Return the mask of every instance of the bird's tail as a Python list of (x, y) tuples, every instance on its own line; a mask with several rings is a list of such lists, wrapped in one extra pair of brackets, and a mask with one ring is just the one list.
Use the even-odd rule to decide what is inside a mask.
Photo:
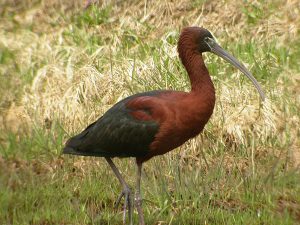
[(80, 141), (77, 136), (70, 138), (66, 143), (65, 147), (63, 149), (62, 154), (67, 154), (83, 156), (94, 156), (103, 157), (110, 156), (110, 154), (108, 154), (108, 155), (100, 151), (96, 152), (92, 151), (93, 150), (88, 151), (84, 150), (81, 150), (82, 146), (80, 145)]
[(70, 138), (66, 143), (64, 148), (63, 149), (62, 153), (65, 154), (79, 155), (78, 154), (78, 153), (76, 149), (76, 146), (74, 145), (74, 141), (73, 139), (75, 138)]
[(71, 148), (73, 147), (65, 146), (63, 149), (62, 153), (65, 154), (69, 154), (78, 155), (78, 154), (75, 149)]
[(79, 149), (84, 149), (83, 142), (84, 144), (84, 140), (87, 136), (89, 132), (89, 129), (94, 126), (95, 122), (91, 124), (90, 124), (86, 129), (77, 135), (73, 137), (70, 138), (66, 143), (64, 148), (63, 149), (62, 153), (64, 154), (81, 155), (87, 155), (82, 151)]
[(62, 153), (64, 154), (81, 155), (82, 155), (82, 152), (79, 150), (82, 149), (82, 144), (84, 143), (84, 139), (88, 133), (88, 129), (85, 129), (84, 131), (74, 136), (67, 140), (67, 141), (64, 148)]

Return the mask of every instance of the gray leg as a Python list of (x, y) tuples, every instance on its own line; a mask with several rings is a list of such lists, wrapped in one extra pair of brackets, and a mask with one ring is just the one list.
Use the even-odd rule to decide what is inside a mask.
[(139, 217), (139, 223), (140, 225), (144, 225), (144, 217), (142, 207), (142, 200), (140, 190), (141, 173), (142, 169), (142, 163), (137, 163), (137, 175), (136, 188), (136, 192), (135, 201)]
[(128, 208), (129, 221), (131, 225), (132, 225), (132, 210), (131, 195), (131, 191), (128, 185), (125, 181), (117, 168), (111, 159), (112, 158), (105, 157), (106, 160), (112, 169), (119, 181), (123, 187), (122, 193), (121, 193), (116, 202), (115, 207), (118, 207), (119, 204), (123, 196), (124, 196), (125, 200), (124, 204), (123, 219), (123, 224), (125, 224), (126, 220), (126, 210), (127, 206)]

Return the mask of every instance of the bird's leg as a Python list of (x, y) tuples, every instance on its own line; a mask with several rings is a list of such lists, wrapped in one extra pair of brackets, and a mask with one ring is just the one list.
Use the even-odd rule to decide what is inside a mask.
[(135, 201), (139, 217), (139, 223), (140, 225), (144, 225), (144, 217), (142, 207), (142, 200), (140, 190), (141, 173), (142, 171), (142, 163), (138, 162), (137, 163), (137, 175), (136, 186), (136, 190)]
[(120, 195), (117, 200), (115, 204), (115, 207), (118, 207), (119, 204), (123, 196), (124, 196), (125, 202), (124, 201), (123, 219), (123, 224), (125, 224), (126, 220), (126, 210), (127, 206), (128, 208), (129, 221), (131, 225), (132, 223), (132, 210), (131, 195), (131, 191), (128, 185), (125, 181), (117, 168), (113, 162), (111, 158), (105, 157), (106, 160), (112, 169), (119, 181), (123, 187), (122, 193)]

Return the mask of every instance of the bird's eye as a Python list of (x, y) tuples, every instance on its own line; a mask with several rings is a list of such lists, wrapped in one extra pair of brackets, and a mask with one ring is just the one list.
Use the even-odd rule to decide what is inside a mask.
[(208, 36), (207, 38), (206, 36), (204, 39), (205, 42), (208, 42), (209, 40)]

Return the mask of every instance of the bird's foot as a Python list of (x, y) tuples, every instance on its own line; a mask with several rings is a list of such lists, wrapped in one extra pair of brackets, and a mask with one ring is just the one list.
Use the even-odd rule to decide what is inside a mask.
[(131, 191), (129, 187), (128, 186), (124, 186), (122, 191), (117, 200), (114, 207), (115, 209), (118, 208), (119, 205), (122, 198), (124, 197), (123, 217), (123, 224), (125, 224), (126, 220), (126, 209), (128, 208), (129, 223), (132, 224), (132, 206), (131, 195)]
[(143, 212), (142, 207), (142, 201), (141, 197), (139, 193), (137, 193), (135, 197), (135, 205), (136, 205), (139, 217), (139, 225), (145, 225)]

